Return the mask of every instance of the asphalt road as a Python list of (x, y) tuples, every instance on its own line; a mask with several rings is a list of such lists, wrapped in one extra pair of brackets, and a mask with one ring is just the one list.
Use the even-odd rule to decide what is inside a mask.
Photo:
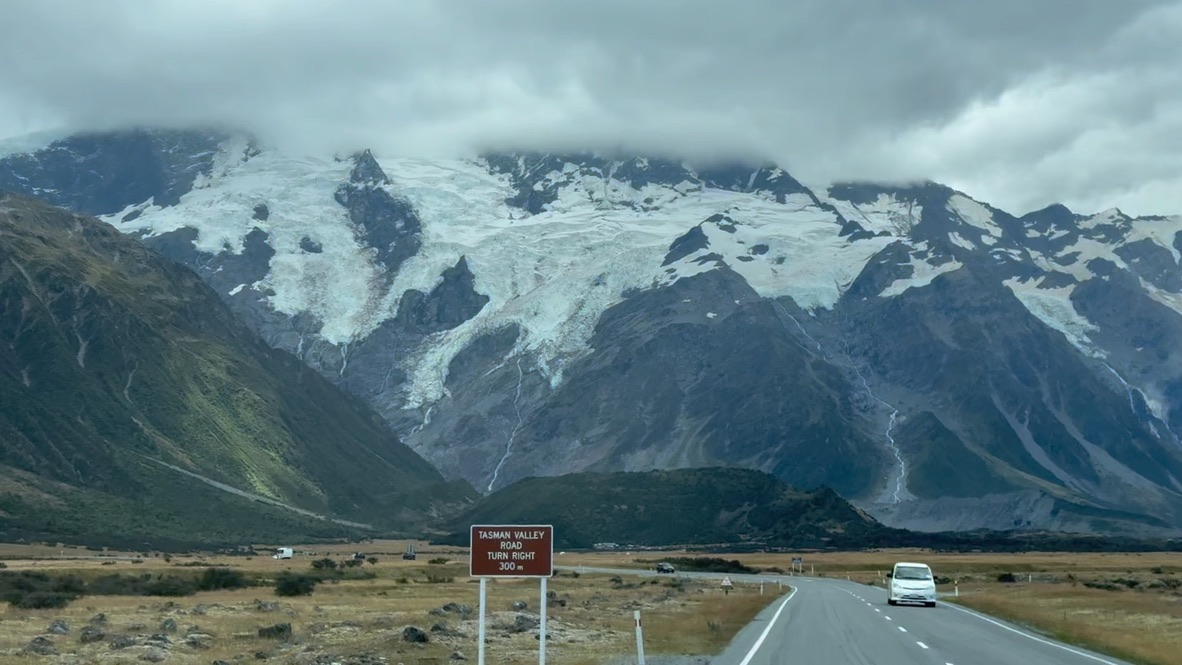
[[(711, 662), (715, 665), (1129, 665), (1122, 661), (1046, 638), (1003, 621), (942, 601), (934, 608), (886, 604), (886, 590), (846, 581), (822, 578), (749, 575), (729, 575), (735, 585), (764, 582), (767, 593), (777, 593), (776, 581), (791, 585), (796, 590), (773, 603), (738, 634), (726, 650)], [(570, 570), (646, 575), (656, 575), (653, 571), (620, 570), (574, 567)], [(685, 577), (721, 579), (722, 575), (707, 573), (677, 573)]]

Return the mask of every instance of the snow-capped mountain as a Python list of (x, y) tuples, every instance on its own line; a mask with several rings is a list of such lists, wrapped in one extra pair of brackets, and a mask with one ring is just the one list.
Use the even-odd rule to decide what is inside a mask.
[(489, 491), (526, 476), (586, 470), (636, 470), (722, 464), (758, 468), (799, 486), (830, 485), (889, 524), (917, 528), (1015, 527), (1141, 531), (1182, 529), (1182, 281), (1182, 218), (1130, 218), (1115, 210), (1085, 217), (1058, 205), (1018, 218), (934, 182), (903, 186), (852, 183), (814, 192), (774, 165), (696, 165), (656, 158), (612, 158), (596, 154), (491, 154), (471, 160), (423, 161), (378, 156), (293, 156), (234, 137), (192, 132), (139, 132), (70, 138), (0, 160), (0, 186), (93, 214), (197, 271), (270, 345), (285, 349), (376, 407), (406, 442), (444, 472)]

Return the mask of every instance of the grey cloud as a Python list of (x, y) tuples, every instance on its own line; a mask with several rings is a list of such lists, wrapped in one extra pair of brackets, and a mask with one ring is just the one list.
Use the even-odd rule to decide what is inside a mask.
[(134, 1), (44, 0), (8, 5), (0, 43), (0, 130), (27, 128), (31, 116), (79, 128), (217, 122), (243, 126), (278, 142), (318, 149), (369, 146), (388, 152), (449, 154), (490, 147), (627, 147), (683, 153), (758, 153), (777, 159), (806, 180), (927, 177), (953, 182), (972, 194), (1019, 212), (1057, 200), (1088, 206), (1120, 204), (1145, 212), (1182, 208), (1179, 165), (1164, 146), (1179, 131), (1181, 3), (1149, 0), (766, 0), (743, 2), (601, 0), (593, 3), (516, 0), (367, 1), (283, 0)]

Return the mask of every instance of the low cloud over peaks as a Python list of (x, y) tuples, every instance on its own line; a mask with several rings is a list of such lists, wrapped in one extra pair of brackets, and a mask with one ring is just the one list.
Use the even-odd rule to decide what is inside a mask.
[(218, 123), (245, 127), (273, 141), (314, 149), (348, 150), (365, 145), (386, 153), (449, 155), (496, 147), (615, 148), (694, 154), (746, 154), (773, 157), (806, 181), (859, 178), (932, 178), (1019, 213), (1059, 200), (1084, 211), (1119, 206), (1133, 213), (1182, 212), (1182, 151), (1174, 150), (1182, 130), (1182, 2), (1142, 0), (997, 0), (985, 4), (936, 0), (791, 0), (558, 3), (546, 0), (351, 1), (305, 0), (203, 1), (45, 0), (6, 7), (5, 37), (0, 44), (0, 137), (60, 125), (74, 129)]

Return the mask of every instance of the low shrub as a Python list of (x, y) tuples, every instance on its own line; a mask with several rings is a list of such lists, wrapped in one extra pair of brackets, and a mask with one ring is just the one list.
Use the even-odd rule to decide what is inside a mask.
[(288, 597), (299, 596), (306, 596), (312, 594), (316, 585), (320, 580), (314, 576), (285, 572), (277, 577), (275, 589), (276, 595)]

